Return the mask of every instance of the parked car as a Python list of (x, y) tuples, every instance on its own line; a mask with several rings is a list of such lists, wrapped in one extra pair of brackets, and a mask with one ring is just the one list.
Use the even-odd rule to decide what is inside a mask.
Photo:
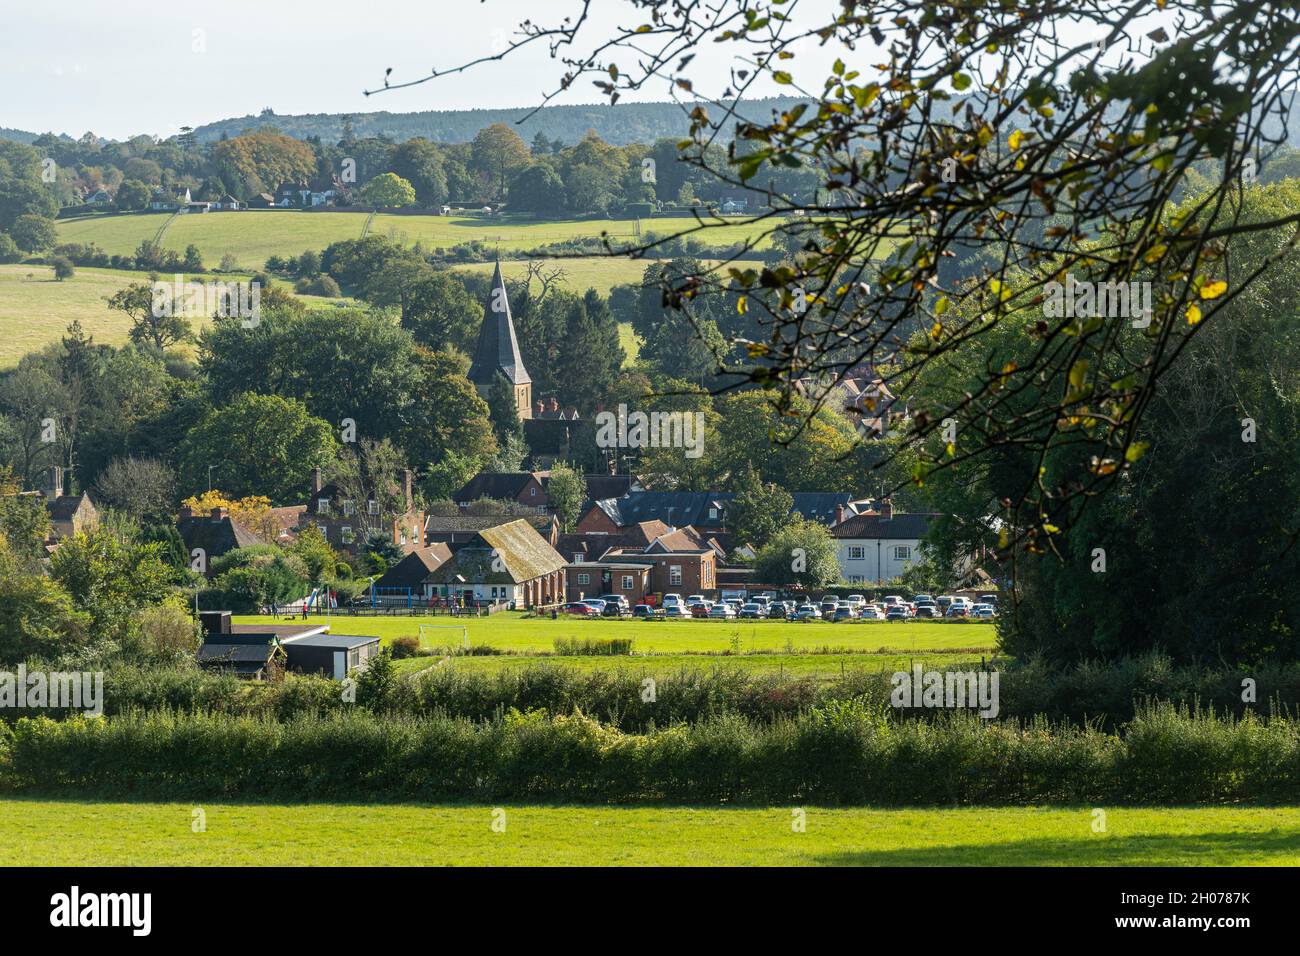
[(717, 602), (707, 613), (708, 618), (713, 619), (721, 619), (726, 620), (736, 618), (736, 613), (733, 607), (728, 602)]
[(833, 614), (833, 620), (836, 622), (854, 620), (857, 615), (852, 605), (846, 601), (839, 604)]
[(617, 601), (606, 601), (601, 614), (606, 617), (619, 617), (630, 616), (630, 610), (621, 603)]
[(928, 594), (916, 594), (913, 598), (911, 603), (918, 606), (922, 604), (932, 604), (936, 603), (933, 597)]
[(693, 604), (689, 609), (690, 617), (697, 619), (707, 619), (710, 615), (713, 606), (707, 602)]
[(564, 613), (578, 616), (591, 617), (595, 617), (599, 616), (600, 612), (590, 604), (583, 602), (572, 602), (564, 605), (562, 609)]
[(942, 617), (942, 613), (936, 603), (932, 601), (926, 603), (918, 602), (915, 606), (914, 616), (921, 618), (938, 618)]
[(581, 603), (584, 603), (594, 608), (599, 613), (603, 613), (606, 603), (603, 599), (595, 598), (590, 598), (588, 599), (583, 599)]
[(770, 619), (784, 620), (790, 618), (790, 610), (784, 602), (773, 602), (768, 609), (766, 616)]
[(994, 593), (979, 594), (979, 602), (993, 607), (996, 609), (998, 602), (998, 596)]
[(755, 602), (743, 604), (737, 615), (740, 619), (760, 619), (764, 616), (765, 610), (762, 604)]
[(632, 610), (632, 616), (636, 618), (656, 619), (655, 609), (653, 606), (646, 604), (637, 604)]
[(996, 608), (990, 604), (978, 604), (973, 607), (970, 613), (972, 617), (988, 619), (996, 616)]
[(674, 604), (682, 606), (684, 609), (685, 605), (681, 595), (677, 593), (668, 593), (664, 595), (662, 603), (663, 607), (666, 608)]
[(687, 597), (685, 602), (688, 607), (701, 603), (711, 604), (705, 596), (698, 594), (694, 594)]
[(818, 608), (811, 604), (799, 605), (795, 613), (796, 620), (804, 621), (813, 620), (820, 620), (822, 616)]
[(911, 618), (912, 614), (910, 609), (906, 604), (899, 604), (891, 605), (886, 612), (886, 620), (894, 621), (895, 620), (906, 620)]
[(946, 612), (947, 608), (951, 605), (954, 599), (952, 595), (940, 595), (936, 600), (936, 602), (941, 611)]
[(966, 617), (969, 615), (969, 610), (965, 604), (955, 602), (950, 605), (945, 613), (945, 617), (949, 618)]
[(864, 606), (860, 614), (860, 619), (867, 620), (885, 620), (886, 616), (885, 612), (879, 605), (873, 604), (869, 604)]
[(864, 595), (860, 594), (852, 594), (847, 597), (847, 601), (857, 609), (859, 610), (867, 603)]
[(629, 601), (625, 595), (613, 594), (600, 595), (600, 599), (605, 601), (608, 604), (612, 602), (617, 604), (625, 610), (630, 609)]
[(679, 602), (664, 607), (664, 617), (667, 619), (686, 619), (689, 615), (684, 605)]

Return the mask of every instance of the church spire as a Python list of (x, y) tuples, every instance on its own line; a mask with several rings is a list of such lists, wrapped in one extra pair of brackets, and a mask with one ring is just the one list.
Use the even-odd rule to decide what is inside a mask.
[(531, 378), (523, 362), (519, 348), (499, 259), (496, 263), (478, 343), (468, 377), (481, 394), (486, 394), (498, 374), (503, 375), (514, 387), (521, 419), (531, 417)]

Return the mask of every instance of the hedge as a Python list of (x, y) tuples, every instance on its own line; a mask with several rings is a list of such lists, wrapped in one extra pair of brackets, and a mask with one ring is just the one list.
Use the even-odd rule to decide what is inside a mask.
[(493, 721), (373, 715), (361, 710), (288, 721), (221, 715), (157, 713), (103, 718), (27, 718), (0, 730), (0, 787), (13, 792), (172, 799), (478, 800), (863, 805), (952, 805), (1244, 803), (1293, 802), (1300, 789), (1300, 724), (1283, 718), (1225, 719), (1164, 705), (1140, 712), (1118, 735), (1085, 726), (986, 721), (964, 714), (948, 714), (934, 721), (896, 720), (866, 701), (848, 701), (766, 724), (729, 715), (632, 736), (580, 714), (555, 717), (512, 711)]

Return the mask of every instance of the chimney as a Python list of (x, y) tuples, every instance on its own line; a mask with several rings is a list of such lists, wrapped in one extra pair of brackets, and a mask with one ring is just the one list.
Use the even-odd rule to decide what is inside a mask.
[(884, 498), (880, 503), (881, 516), (887, 520), (892, 519), (893, 515), (892, 502), (891, 498)]
[(549, 410), (552, 413), (559, 413), (560, 407), (557, 398), (554, 396), (550, 397)]
[(539, 398), (536, 402), (535, 410), (535, 414), (540, 417), (545, 413), (546, 407), (543, 400)]
[(322, 478), (322, 472), (320, 466), (313, 469), (313, 493), (318, 492), (322, 489), (323, 485)]
[(56, 465), (51, 467), (48, 471), (46, 488), (44, 490), (48, 498), (53, 499), (63, 495), (63, 472), (62, 468)]
[(215, 507), (211, 509), (211, 518), (214, 522), (218, 522), (227, 517), (227, 510), (223, 507)]
[(194, 516), (192, 507), (188, 506), (184, 506), (180, 509), (179, 516), (181, 518), (191, 518)]
[(405, 504), (407, 512), (411, 511), (413, 506), (413, 475), (411, 469), (403, 468), (403, 487)]
[(845, 510), (843, 504), (837, 504), (834, 524), (837, 525), (841, 524), (844, 520)]

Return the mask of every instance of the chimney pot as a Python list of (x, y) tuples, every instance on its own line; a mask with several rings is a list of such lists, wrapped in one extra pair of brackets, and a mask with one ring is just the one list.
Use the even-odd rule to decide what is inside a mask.
[(883, 518), (887, 519), (892, 519), (893, 514), (892, 501), (890, 498), (886, 498), (881, 501), (881, 513)]
[(320, 466), (313, 469), (313, 492), (318, 492), (323, 488), (322, 473)]
[(845, 510), (843, 504), (838, 504), (836, 507), (835, 525), (841, 524), (844, 520)]

